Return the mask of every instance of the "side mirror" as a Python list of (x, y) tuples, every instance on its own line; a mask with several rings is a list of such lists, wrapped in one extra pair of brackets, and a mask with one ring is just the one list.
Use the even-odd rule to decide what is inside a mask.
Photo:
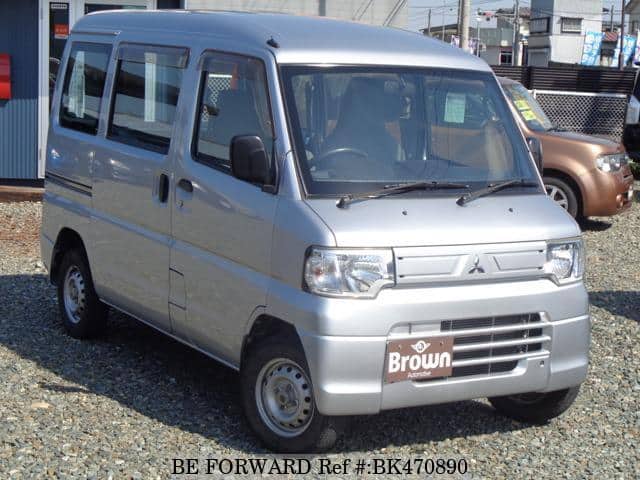
[(236, 178), (263, 186), (272, 184), (272, 171), (268, 155), (264, 145), (260, 137), (251, 135), (233, 137), (230, 147), (231, 171)]
[(532, 155), (537, 168), (542, 176), (544, 166), (543, 163), (543, 150), (541, 141), (538, 138), (532, 137), (527, 138), (527, 143)]

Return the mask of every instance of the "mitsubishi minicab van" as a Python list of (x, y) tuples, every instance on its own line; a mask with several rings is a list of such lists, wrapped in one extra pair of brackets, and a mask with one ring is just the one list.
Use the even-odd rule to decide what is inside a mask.
[(417, 34), (338, 21), (271, 14), (130, 11), (89, 14), (78, 22), (69, 38), (54, 95), (48, 142), (41, 253), (57, 291), (64, 327), (72, 337), (85, 338), (101, 332), (111, 306), (239, 371), (243, 406), (249, 423), (266, 446), (280, 452), (304, 452), (331, 447), (346, 417), (395, 409), (487, 397), (498, 411), (525, 422), (544, 422), (564, 412), (575, 399), (587, 372), (590, 331), (582, 236), (573, 218), (546, 195), (540, 178), (540, 143), (523, 137), (497, 80), (486, 63), (459, 50)]

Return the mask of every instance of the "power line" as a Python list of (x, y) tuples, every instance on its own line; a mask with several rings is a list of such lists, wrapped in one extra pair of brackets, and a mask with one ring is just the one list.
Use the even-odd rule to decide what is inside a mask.
[[(537, 9), (531, 11), (531, 18), (543, 18), (541, 17), (535, 17), (534, 14), (544, 14), (546, 18), (560, 18), (572, 15), (580, 16), (584, 19), (585, 11), (565, 10), (555, 10)], [(424, 8), (424, 13), (419, 14), (417, 13), (410, 13), (408, 17), (412, 19), (419, 18), (423, 18), (429, 8)], [(431, 10), (435, 13), (440, 13), (443, 9), (442, 5), (441, 7), (432, 7)], [(492, 0), (484, 2), (477, 2), (473, 5), (476, 6), (494, 2), (497, 0)], [(621, 9), (614, 9), (614, 14), (620, 14), (622, 13)], [(444, 10), (452, 11), (456, 9), (453, 5)], [(604, 17), (605, 12), (599, 12), (593, 15), (599, 16), (601, 15)], [(594, 20), (598, 20), (599, 18)]]
[[(458, 8), (457, 3), (455, 6), (451, 6), (445, 7), (441, 5), (440, 7), (433, 7), (429, 8), (429, 7), (424, 8), (421, 12), (413, 12), (408, 14), (409, 20), (423, 19), (427, 14), (429, 10), (432, 10), (432, 14), (445, 14), (448, 12), (457, 12)], [(482, 3), (478, 3), (475, 6), (484, 4)]]
[[(457, 10), (459, 6), (457, 1), (448, 4), (446, 3), (430, 7), (426, 6), (417, 6), (413, 5), (408, 8), (412, 8), (415, 10), (421, 8), (423, 16), (431, 8), (433, 13), (439, 13), (443, 10), (450, 10), (454, 9)], [(491, 3), (495, 3), (502, 0), (480, 0), (472, 2), (472, 7), (480, 5), (486, 5)], [(418, 13), (410, 13), (411, 16)]]
[(355, 20), (360, 20), (364, 14), (368, 9), (372, 3), (374, 1), (372, 0), (364, 0), (360, 6), (359, 6), (354, 15), (352, 19)]
[[(454, 2), (444, 5), (435, 5), (431, 7), (418, 5), (413, 5), (409, 6), (410, 9), (419, 10), (417, 9), (423, 10), (423, 15), (430, 9), (432, 9), (433, 13), (439, 13), (443, 8), (448, 9), (457, 9), (458, 5), (458, 2)], [(543, 13), (555, 16), (560, 16), (557, 14), (565, 14), (584, 15), (584, 10), (579, 11), (575, 10), (550, 10), (542, 8), (536, 8), (535, 12)], [(501, 0), (480, 0), (472, 2), (472, 7), (501, 2)], [(614, 14), (618, 14), (622, 13), (622, 8), (614, 8)], [(526, 1), (522, 1), (522, 6), (530, 6), (530, 2)], [(418, 15), (417, 11), (416, 13), (409, 13), (409, 16)], [(597, 12), (600, 13), (607, 13), (605, 12)]]
[(392, 9), (383, 23), (384, 26), (388, 26), (395, 18), (399, 12), (403, 7), (406, 4), (407, 0), (398, 0), (394, 7)]
[[(424, 21), (430, 11), (432, 16), (441, 14), (443, 19), (443, 27), (446, 22), (445, 16), (451, 18), (450, 24), (453, 25), (455, 21), (452, 17), (458, 14), (458, 29), (460, 26), (460, 0), (442, 0), (443, 2), (439, 6), (434, 2), (430, 2), (431, 6), (419, 5), (409, 5), (408, 20), (413, 23)], [(581, 18), (585, 21), (600, 21), (605, 24), (605, 14), (620, 17), (623, 12), (623, 8), (615, 8), (615, 4), (611, 8), (607, 8), (607, 13), (601, 8), (599, 12), (593, 14), (585, 18), (585, 11), (569, 10), (552, 10), (541, 8), (531, 9), (530, 16), (531, 19), (545, 18), (553, 19), (570, 18)], [(497, 3), (504, 3), (504, 0), (472, 0), (472, 7), (476, 8), (481, 6), (485, 7)], [(520, 0), (520, 6), (531, 8), (530, 0)], [(514, 25), (516, 22), (515, 9), (511, 15)], [(508, 7), (501, 7), (496, 10), (508, 10)], [(510, 14), (503, 14), (502, 17), (505, 18)], [(432, 30), (436, 27), (432, 23)], [(522, 10), (519, 7), (518, 13)], [(607, 17), (606, 22), (610, 21)]]

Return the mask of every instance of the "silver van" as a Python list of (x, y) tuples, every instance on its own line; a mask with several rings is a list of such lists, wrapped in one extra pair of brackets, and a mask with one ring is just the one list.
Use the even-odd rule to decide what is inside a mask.
[(268, 447), (279, 452), (302, 452), (330, 448), (348, 415), (376, 414), (384, 410), (487, 397), (498, 411), (525, 422), (545, 422), (569, 408), (587, 374), (590, 328), (581, 232), (572, 218), (545, 195), (538, 169), (541, 149), (522, 136), (495, 76), (482, 60), (419, 34), (328, 20), (272, 14), (128, 11), (91, 14), (79, 20), (69, 38), (53, 100), (48, 142), (41, 253), (57, 290), (63, 324), (69, 334), (80, 339), (100, 333), (111, 306), (239, 371), (243, 404), (249, 424)]

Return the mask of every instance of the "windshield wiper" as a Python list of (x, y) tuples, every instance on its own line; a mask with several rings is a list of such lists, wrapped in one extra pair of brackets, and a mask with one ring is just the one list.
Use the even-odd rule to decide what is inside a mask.
[(486, 187), (462, 196), (456, 202), (459, 206), (463, 206), (468, 203), (480, 198), (508, 188), (519, 187), (539, 187), (540, 185), (536, 182), (528, 181), (524, 179), (516, 179), (494, 184), (491, 184)]
[(469, 185), (459, 183), (447, 182), (424, 182), (404, 183), (384, 186), (384, 189), (368, 192), (356, 194), (349, 194), (342, 196), (336, 204), (338, 208), (344, 208), (354, 201), (358, 200), (379, 198), (401, 193), (405, 193), (411, 191), (432, 189), (430, 190), (449, 189), (469, 189)]

